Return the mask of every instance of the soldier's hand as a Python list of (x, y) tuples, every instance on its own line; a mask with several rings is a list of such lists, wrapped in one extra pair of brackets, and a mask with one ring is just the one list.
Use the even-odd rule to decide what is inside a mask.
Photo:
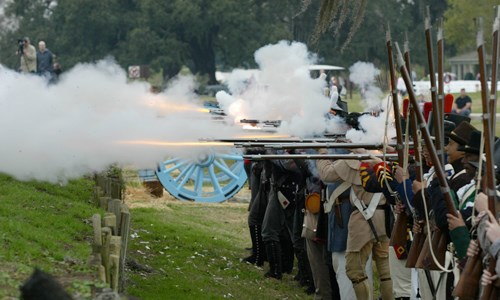
[(394, 204), (394, 213), (399, 214), (400, 214), (405, 211), (405, 207), (403, 203), (399, 202), (398, 203), (397, 202), (395, 206)]
[(475, 200), (474, 199), (474, 204), (475, 210), (481, 213), (481, 212), (489, 210), (488, 209), (488, 199), (486, 195), (482, 192), (481, 192), (477, 194)]
[(458, 217), (457, 217), (452, 214), (448, 213), (446, 214), (448, 223), (448, 227), (450, 231), (455, 229), (456, 228), (460, 227), (465, 226), (465, 223), (460, 213), (460, 212), (457, 211), (458, 215)]
[(498, 276), (497, 274), (493, 275), (487, 270), (485, 268), (481, 277), (481, 285), (485, 286), (490, 285), (498, 278)]
[(321, 155), (328, 154), (328, 149), (326, 148), (321, 148), (317, 150), (318, 154), (323, 154)]
[(366, 154), (367, 152), (368, 151), (364, 148), (355, 148), (351, 149), (351, 152), (355, 154)]
[(491, 212), (488, 210), (487, 212), (490, 220), (486, 220), (486, 234), (488, 238), (492, 243), (499, 239), (500, 239), (500, 226), (499, 224)]
[(412, 231), (414, 234), (418, 234), (422, 233), (422, 230), (424, 221), (420, 220), (417, 220), (419, 221), (413, 223), (413, 226)]
[(480, 250), (478, 242), (475, 240), (471, 240), (468, 247), (467, 251), (467, 255), (468, 257), (472, 257), (478, 255)]
[(412, 189), (414, 194), (418, 193), (423, 187), (423, 182), (422, 182), (415, 180), (412, 183)]
[(395, 175), (395, 179), (400, 183), (404, 181), (409, 178), (409, 173), (404, 170), (401, 166), (398, 165), (394, 168), (396, 168)]

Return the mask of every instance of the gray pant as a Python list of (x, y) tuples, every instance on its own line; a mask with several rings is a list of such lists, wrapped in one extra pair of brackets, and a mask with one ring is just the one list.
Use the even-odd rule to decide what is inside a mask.
[(332, 291), (330, 282), (329, 267), (326, 263), (324, 259), (326, 248), (324, 244), (315, 242), (306, 238), (307, 253), (313, 276), (314, 284), (316, 288), (314, 300), (325, 299), (332, 299)]
[(278, 242), (280, 241), (280, 233), (283, 227), (286, 227), (290, 235), (293, 236), (293, 219), (295, 208), (295, 203), (291, 201), (287, 207), (283, 209), (283, 207), (278, 199), (277, 194), (274, 187), (271, 187), (271, 190), (269, 194), (269, 202), (267, 206), (262, 225), (262, 237), (264, 242), (269, 242), (273, 241)]

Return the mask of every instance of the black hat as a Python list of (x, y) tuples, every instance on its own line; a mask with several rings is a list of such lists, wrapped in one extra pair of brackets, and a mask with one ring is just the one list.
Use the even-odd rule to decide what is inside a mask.
[(457, 150), (459, 151), (463, 151), (467, 153), (475, 154), (479, 155), (480, 153), (480, 145), (482, 133), (478, 130), (473, 130), (470, 135), (470, 139), (466, 145), (460, 145)]
[(471, 134), (476, 128), (468, 122), (464, 121), (463, 121), (454, 129), (450, 132), (445, 135), (456, 142), (461, 145), (465, 145), (469, 142)]

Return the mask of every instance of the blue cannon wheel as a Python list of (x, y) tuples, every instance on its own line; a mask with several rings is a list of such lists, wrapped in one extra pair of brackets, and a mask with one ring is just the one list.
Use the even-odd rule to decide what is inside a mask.
[(159, 164), (156, 173), (157, 176), (163, 186), (171, 195), (180, 200), (204, 202), (222, 202), (234, 196), (244, 185), (247, 179), (247, 175), (245, 171), (243, 159), (240, 154), (214, 153), (209, 153), (195, 159), (177, 158), (168, 159)]

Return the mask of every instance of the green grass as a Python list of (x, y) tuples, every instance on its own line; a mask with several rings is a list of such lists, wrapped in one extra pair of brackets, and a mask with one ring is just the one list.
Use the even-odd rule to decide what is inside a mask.
[(240, 258), (247, 256), (248, 252), (244, 248), (250, 245), (246, 216), (247, 216), (247, 204), (202, 204), (178, 202), (170, 202), (161, 209), (134, 209), (132, 229), (138, 236), (130, 243), (129, 257), (153, 268), (153, 273), (135, 272), (129, 273), (128, 292), (143, 299), (222, 299), (226, 298), (243, 299), (310, 299), (293, 280), (291, 275), (286, 275), (282, 281), (270, 280), (263, 277), (264, 270), (240, 262)]
[(0, 299), (8, 297), (18, 297), (18, 287), (31, 273), (34, 267), (38, 267), (60, 279), (70, 292), (84, 295), (90, 295), (90, 286), (93, 282), (93, 273), (86, 266), (86, 260), (91, 251), (89, 239), (93, 231), (88, 219), (98, 210), (90, 204), (92, 182), (85, 179), (73, 181), (64, 186), (35, 182), (20, 182), (0, 173), (0, 241), (2, 245), (0, 249)]
[[(151, 272), (129, 269), (126, 274), (126, 292), (141, 299), (310, 299), (288, 273), (281, 282), (263, 278), (264, 270), (240, 262), (240, 258), (250, 255), (244, 248), (251, 244), (247, 226), (247, 205), (234, 203), (214, 204), (204, 204), (175, 201), (167, 201), (163, 199), (156, 202), (155, 208), (131, 208), (132, 221), (128, 257), (141, 265), (151, 267)], [(20, 182), (6, 175), (0, 174), (0, 271), (0, 299), (16, 299), (20, 296), (18, 288), (30, 276), (34, 267), (38, 267), (56, 277), (71, 294), (82, 299), (91, 299), (94, 288), (104, 286), (95, 279), (95, 272), (87, 267), (87, 260), (91, 252), (92, 228), (90, 218), (95, 213), (104, 213), (90, 202), (93, 182), (86, 179), (72, 181), (65, 185), (34, 182)]]

